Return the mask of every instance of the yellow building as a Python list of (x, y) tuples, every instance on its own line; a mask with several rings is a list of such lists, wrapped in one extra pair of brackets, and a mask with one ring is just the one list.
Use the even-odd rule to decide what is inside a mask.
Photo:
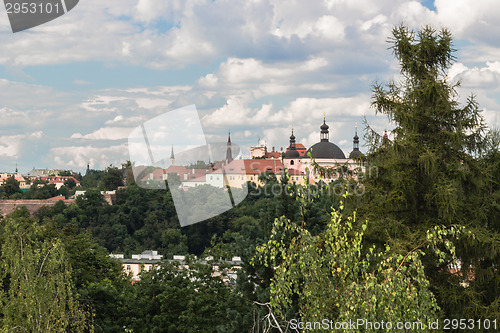
[[(285, 168), (282, 162), (276, 159), (244, 159), (240, 160), (234, 160), (224, 166), (224, 175), (225, 185), (240, 188), (248, 182), (253, 182), (258, 185), (264, 185), (259, 179), (259, 176), (263, 173), (267, 172), (275, 174), (278, 181), (280, 181), (285, 172)], [(299, 170), (289, 169), (288, 172), (290, 179), (290, 183), (305, 184), (305, 173)]]

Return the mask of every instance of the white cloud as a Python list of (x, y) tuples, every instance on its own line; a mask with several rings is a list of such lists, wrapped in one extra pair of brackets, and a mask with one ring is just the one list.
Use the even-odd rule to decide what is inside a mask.
[(84, 170), (89, 163), (91, 168), (99, 169), (103, 169), (111, 164), (117, 166), (128, 159), (128, 152), (126, 144), (107, 147), (79, 146), (72, 146), (52, 148), (48, 154), (51, 157), (54, 168), (60, 168), (82, 170)]
[[(65, 16), (24, 33), (12, 34), (5, 15), (0, 15), (0, 61), (10, 73), (17, 72), (20, 81), (0, 79), (0, 114), (2, 121), (4, 156), (19, 156), (24, 144), (37, 140), (45, 154), (60, 153), (54, 163), (85, 166), (88, 161), (121, 156), (118, 148), (100, 147), (104, 140), (123, 140), (132, 128), (149, 119), (176, 108), (194, 103), (207, 115), (202, 119), (210, 135), (216, 136), (230, 129), (239, 140), (254, 140), (253, 136), (264, 135), (268, 143), (278, 147), (288, 145), (290, 126), (295, 126), (297, 138), (307, 145), (317, 143), (319, 126), (325, 113), (332, 130), (331, 136), (344, 150), (350, 147), (354, 122), (360, 122), (363, 115), (372, 115), (370, 83), (376, 80), (383, 82), (397, 74), (398, 68), (386, 42), (394, 25), (404, 22), (414, 29), (430, 22), (436, 29), (446, 25), (458, 39), (458, 62), (450, 69), (449, 80), (463, 80), (459, 93), (466, 96), (473, 89), (489, 123), (493, 122), (500, 109), (500, 83), (499, 7), (491, 0), (435, 0), (436, 11), (431, 11), (417, 1), (381, 0), (348, 0), (300, 1), (261, 0), (249, 1), (171, 0), (85, 0)], [(130, 75), (142, 75), (136, 68), (146, 67), (165, 70), (166, 83), (176, 81), (168, 75), (181, 75), (169, 70), (184, 68), (185, 77), (179, 77), (179, 85), (140, 85), (128, 87), (110, 77), (108, 89), (95, 89), (103, 82), (90, 82), (71, 76), (71, 69), (60, 76), (68, 79), (68, 91), (38, 84), (39, 77), (21, 76), (24, 65), (36, 69), (38, 65), (62, 64), (93, 62), (132, 71)], [(370, 122), (380, 131), (389, 128), (385, 117), (370, 117)], [(94, 147), (80, 147), (88, 142), (92, 139)]]
[(41, 139), (44, 135), (43, 131), (39, 131), (31, 133), (16, 135), (8, 135), (0, 136), (0, 161), (4, 162), (10, 160), (16, 160), (21, 157), (25, 155), (29, 155), (33, 146), (33, 143)]
[(463, 86), (468, 87), (492, 89), (496, 89), (500, 80), (500, 61), (495, 61), (493, 62), (486, 62), (485, 67), (474, 67), (470, 68), (466, 66), (461, 63), (457, 63), (452, 66), (448, 74), (451, 80), (458, 78), (461, 80)]
[(91, 133), (85, 135), (79, 134), (81, 133), (76, 133), (71, 136), (71, 139), (77, 139), (100, 140), (119, 140), (126, 139), (129, 135), (133, 128), (111, 127), (105, 127), (97, 130)]
[(26, 138), (25, 136), (21, 135), (15, 135), (11, 136), (0, 136), (0, 158), (11, 158), (15, 159), (19, 157), (21, 153), (21, 148), (22, 140)]

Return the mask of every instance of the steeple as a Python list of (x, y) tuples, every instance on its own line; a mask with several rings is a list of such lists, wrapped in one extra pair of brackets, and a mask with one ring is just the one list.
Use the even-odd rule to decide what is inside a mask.
[(364, 155), (359, 151), (359, 138), (357, 134), (357, 124), (356, 122), (355, 129), (355, 134), (353, 138), (353, 151), (350, 153), (349, 158), (356, 158)]
[(293, 127), (292, 127), (290, 139), (290, 149), (294, 149), (294, 150), (296, 149), (295, 144), (296, 141), (295, 140), (296, 137), (294, 136), (293, 131)]
[(231, 162), (233, 160), (231, 146), (231, 142), (230, 133), (229, 131), (227, 145), (226, 159), (227, 163)]
[(320, 141), (323, 142), (329, 142), (329, 127), (326, 123), (326, 114), (324, 117), (324, 122), (320, 127), (321, 131), (320, 136)]
[[(296, 140), (295, 142), (296, 137), (294, 135), (293, 130), (293, 126), (292, 128), (292, 132), (290, 138), (290, 145), (286, 153), (285, 154), (285, 158), (288, 159), (292, 159), (299, 158), (300, 156), (299, 152), (296, 149)], [(291, 164), (293, 165), (294, 163), (292, 162)]]
[(359, 138), (357, 134), (357, 124), (356, 122), (355, 129), (355, 136), (353, 138), (353, 151), (359, 151)]
[(174, 153), (173, 146), (172, 144), (171, 153), (170, 159), (171, 161), (171, 165), (172, 167), (175, 163), (175, 158)]

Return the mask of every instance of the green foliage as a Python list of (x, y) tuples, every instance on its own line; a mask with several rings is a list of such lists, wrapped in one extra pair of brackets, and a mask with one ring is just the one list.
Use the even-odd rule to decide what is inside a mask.
[(177, 264), (164, 262), (160, 267), (141, 274), (141, 280), (134, 285), (137, 295), (135, 301), (134, 312), (137, 318), (127, 327), (135, 332), (141, 332), (147, 327), (148, 332), (246, 332), (251, 324), (251, 305), (224, 283), (220, 277), (212, 277), (212, 266), (189, 262), (189, 268), (179, 270)]
[(98, 187), (102, 177), (104, 176), (105, 172), (104, 170), (97, 170), (89, 169), (86, 174), (82, 177), (81, 181), (81, 185), (83, 189), (97, 188)]
[(424, 246), (443, 257), (447, 256), (440, 249), (440, 245), (444, 245), (452, 256), (455, 249), (446, 236), (455, 236), (462, 232), (461, 228), (454, 227), (447, 229), (437, 227), (428, 232), (426, 240), (418, 247), (403, 256), (393, 252), (388, 245), (384, 251), (377, 251), (373, 246), (364, 254), (362, 243), (363, 234), (367, 224), (356, 225), (356, 213), (346, 218), (338, 211), (333, 211), (326, 230), (314, 236), (308, 230), (283, 217), (276, 220), (269, 241), (258, 248), (258, 253), (255, 259), (275, 268), (275, 275), (271, 284), (271, 304), (281, 317), (285, 318), (291, 307), (300, 315), (301, 321), (315, 321), (322, 318), (328, 318), (337, 322), (349, 321), (353, 318), (362, 318), (367, 321), (376, 322), (382, 319), (393, 322), (404, 321), (422, 322), (425, 326), (432, 320), (438, 317), (439, 311), (435, 298), (429, 287), (421, 260)]
[(59, 172), (59, 176), (73, 176), (73, 173), (69, 170), (63, 170)]
[(100, 181), (100, 186), (103, 190), (108, 191), (116, 190), (119, 186), (123, 186), (123, 172), (122, 170), (115, 167), (110, 166), (106, 168), (106, 171), (102, 177)]
[(61, 238), (53, 235), (50, 227), (37, 225), (28, 215), (27, 211), (20, 210), (2, 220), (1, 241), (1, 263), (0, 278), (3, 282), (0, 286), (0, 329), (5, 332), (14, 330), (36, 332), (82, 332), (88, 328), (86, 314), (80, 307), (75, 298), (68, 256)]
[(69, 178), (64, 181), (64, 186), (68, 187), (67, 188), (71, 190), (72, 189), (76, 186), (76, 183), (75, 179), (71, 178)]
[(179, 175), (176, 173), (168, 173), (167, 176), (168, 181), (168, 185), (172, 187), (177, 187), (181, 185), (182, 183), (182, 182)]
[(3, 191), (3, 195), (7, 198), (9, 198), (15, 195), (15, 194), (22, 193), (20, 189), (20, 183), (13, 177), (8, 177), (0, 187), (0, 191)]
[(466, 318), (499, 317), (500, 277), (497, 272), (500, 260), (499, 193), (498, 178), (499, 162), (498, 145), (485, 135), (486, 128), (475, 98), (472, 94), (463, 106), (459, 106), (456, 88), (459, 83), (453, 84), (448, 81), (447, 72), (454, 60), (451, 34), (445, 29), (438, 32), (428, 26), (415, 33), (403, 26), (393, 29), (392, 49), (401, 66), (401, 81), (374, 85), (372, 105), (378, 113), (385, 114), (394, 125), (391, 140), (381, 144), (380, 137), (367, 126), (367, 138), (370, 143), (369, 166), (377, 172), (367, 176), (364, 182), (366, 193), (359, 205), (359, 212), (362, 217), (370, 220), (365, 239), (369, 243), (378, 244), (381, 248), (387, 241), (398, 253), (404, 253), (415, 247), (426, 231), (436, 225), (449, 225), (456, 224), (468, 227), (477, 237), (463, 236), (456, 244), (461, 270), (459, 274), (451, 274), (448, 269), (451, 258), (441, 263), (435, 258), (429, 257), (424, 261), (428, 278), (441, 306), (447, 317)]

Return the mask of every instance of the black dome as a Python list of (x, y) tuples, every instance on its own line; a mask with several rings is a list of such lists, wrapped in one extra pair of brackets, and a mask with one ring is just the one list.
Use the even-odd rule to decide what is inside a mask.
[(359, 150), (354, 150), (350, 153), (349, 158), (359, 158), (364, 156), (364, 154)]
[(345, 156), (342, 150), (336, 145), (330, 142), (326, 141), (322, 141), (315, 144), (307, 150), (305, 157), (306, 158), (308, 157), (308, 153), (311, 152), (311, 156), (316, 159), (345, 159)]
[(285, 154), (285, 158), (299, 158), (300, 156), (299, 152), (295, 149), (289, 149)]

